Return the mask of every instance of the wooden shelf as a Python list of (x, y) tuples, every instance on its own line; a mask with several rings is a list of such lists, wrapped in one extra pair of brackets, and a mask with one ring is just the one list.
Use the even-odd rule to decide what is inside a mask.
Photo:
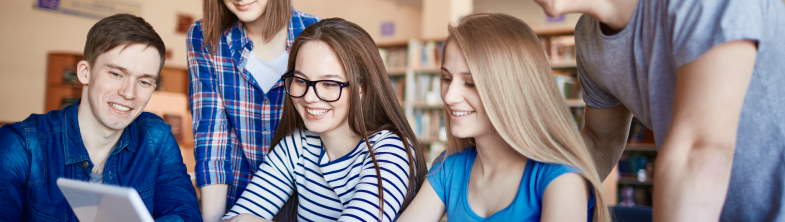
[(387, 74), (390, 76), (402, 76), (406, 74), (407, 68), (405, 67), (394, 67), (390, 68), (387, 68)]
[(395, 41), (390, 41), (380, 42), (376, 44), (378, 48), (379, 47), (381, 48), (390, 47), (394, 47), (399, 46), (404, 47), (408, 45), (409, 41), (407, 40), (399, 40)]
[(619, 177), (617, 183), (620, 185), (632, 185), (647, 186), (651, 186), (653, 185), (653, 181), (651, 178), (647, 178), (647, 180), (642, 182), (637, 180), (637, 178), (627, 177)]
[(72, 88), (76, 88), (80, 89), (83, 88), (83, 85), (75, 83), (71, 84), (72, 83), (49, 83), (49, 87), (55, 87)]
[(547, 28), (539, 28), (535, 30), (533, 30), (538, 36), (549, 35), (573, 35), (575, 30), (574, 27), (568, 26), (567, 27)]
[(586, 105), (583, 99), (577, 98), (579, 99), (567, 99), (567, 105), (572, 108), (586, 107), (584, 106)]
[(413, 109), (414, 108), (423, 109), (442, 109), (444, 108), (444, 104), (438, 104), (432, 105), (434, 104), (428, 104), (424, 102), (416, 102), (412, 104)]
[(626, 146), (624, 151), (636, 151), (651, 152), (655, 152), (657, 151), (656, 146), (655, 144), (642, 144), (628, 143)]
[(577, 68), (577, 62), (574, 60), (569, 60), (565, 61), (549, 61), (549, 65), (550, 65), (552, 69), (560, 69), (573, 68)]
[(414, 71), (416, 73), (435, 74), (437, 74), (441, 73), (441, 68), (439, 67), (419, 67), (421, 68), (415, 68)]
[(422, 144), (442, 143), (447, 143), (447, 141), (442, 141), (437, 138), (432, 138), (420, 139), (418, 138), (419, 143)]

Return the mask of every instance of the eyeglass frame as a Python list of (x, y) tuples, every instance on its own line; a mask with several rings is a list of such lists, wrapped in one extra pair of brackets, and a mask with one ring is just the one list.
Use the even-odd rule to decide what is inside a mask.
[[(290, 96), (294, 98), (301, 98), (305, 96), (308, 92), (309, 88), (314, 88), (315, 95), (321, 100), (327, 102), (334, 102), (340, 100), (342, 93), (343, 88), (350, 86), (349, 82), (344, 82), (333, 80), (323, 80), (311, 81), (301, 77), (295, 76), (293, 70), (285, 73), (280, 77), (284, 83), (284, 88), (286, 93)], [(337, 99), (333, 100), (328, 100), (324, 99), (319, 95), (318, 91), (315, 86), (316, 84), (322, 82), (332, 82), (338, 84), (340, 89), (339, 94)], [(292, 95), (289, 91), (289, 87), (286, 86), (286, 78), (297, 78), (301, 79), (306, 82), (306, 88), (304, 93), (300, 96), (296, 96)]]

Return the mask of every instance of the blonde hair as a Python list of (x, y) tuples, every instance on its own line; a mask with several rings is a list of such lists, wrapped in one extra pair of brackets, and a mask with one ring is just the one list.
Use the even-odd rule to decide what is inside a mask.
[[(457, 43), (466, 60), (485, 110), (493, 126), (507, 144), (525, 157), (540, 162), (568, 165), (579, 170), (594, 191), (596, 201), (593, 221), (611, 221), (599, 177), (592, 159), (572, 118), (567, 105), (558, 89), (551, 69), (537, 37), (530, 27), (521, 20), (506, 14), (471, 14), (461, 19), (458, 25), (449, 27), (449, 36), (445, 42), (445, 47), (452, 42)], [(451, 135), (449, 120), (446, 124), (448, 138), (447, 155), (458, 153), (475, 144), (472, 138), (457, 138)], [(449, 111), (445, 108), (445, 116), (449, 115)]]

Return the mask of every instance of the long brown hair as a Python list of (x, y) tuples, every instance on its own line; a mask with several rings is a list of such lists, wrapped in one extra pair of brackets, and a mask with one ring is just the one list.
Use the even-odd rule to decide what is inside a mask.
[[(524, 156), (534, 161), (567, 165), (578, 169), (591, 186), (596, 198), (593, 221), (607, 222), (610, 218), (600, 180), (593, 161), (573, 120), (566, 102), (558, 90), (553, 74), (538, 38), (531, 28), (518, 18), (504, 14), (489, 14), (483, 13), (470, 15), (461, 19), (458, 26), (449, 26), (449, 36), (444, 45), (456, 43), (465, 57), (485, 110), (493, 126), (507, 144)], [(448, 154), (459, 153), (474, 143), (473, 138), (455, 138), (450, 132), (449, 120), (445, 124), (448, 132)], [(445, 108), (445, 115), (449, 115), (449, 111)]]
[[(226, 6), (224, 1), (235, 1), (233, 0), (203, 0), (203, 9), (202, 30), (205, 41), (204, 47), (209, 47), (210, 53), (214, 54), (226, 29), (238, 20), (237, 16), (232, 13)], [(266, 26), (262, 33), (262, 40), (266, 43), (270, 41), (280, 30), (288, 25), (292, 11), (291, 0), (268, 0), (267, 5), (265, 10), (259, 19), (262, 19), (270, 24)]]
[[(404, 211), (414, 197), (425, 178), (426, 166), (422, 151), (397, 99), (376, 45), (369, 34), (365, 30), (353, 23), (340, 18), (329, 18), (316, 23), (306, 28), (294, 42), (291, 48), (288, 64), (288, 70), (294, 69), (299, 48), (305, 43), (311, 41), (320, 41), (330, 46), (336, 54), (347, 74), (350, 91), (350, 106), (348, 122), (353, 133), (360, 136), (364, 139), (377, 174), (379, 205), (379, 221), (383, 220), (383, 190), (380, 169), (371, 145), (367, 136), (383, 130), (388, 130), (396, 134), (401, 140), (407, 153), (409, 164), (409, 173), (407, 193), (399, 214)], [(288, 94), (285, 99), (282, 116), (272, 142), (274, 148), (284, 137), (291, 134), (297, 129), (304, 129), (304, 124), (301, 117), (295, 109), (291, 98)]]

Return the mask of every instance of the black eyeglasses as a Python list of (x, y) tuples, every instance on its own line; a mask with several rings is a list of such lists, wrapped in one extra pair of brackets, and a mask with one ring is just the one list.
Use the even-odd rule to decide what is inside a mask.
[(331, 80), (326, 80), (310, 81), (300, 77), (293, 75), (293, 71), (289, 71), (282, 76), (285, 84), (285, 89), (286, 93), (295, 98), (301, 98), (307, 93), (309, 86), (314, 88), (315, 93), (320, 100), (327, 102), (334, 102), (340, 99), (343, 88), (349, 86), (349, 82), (343, 82)]

